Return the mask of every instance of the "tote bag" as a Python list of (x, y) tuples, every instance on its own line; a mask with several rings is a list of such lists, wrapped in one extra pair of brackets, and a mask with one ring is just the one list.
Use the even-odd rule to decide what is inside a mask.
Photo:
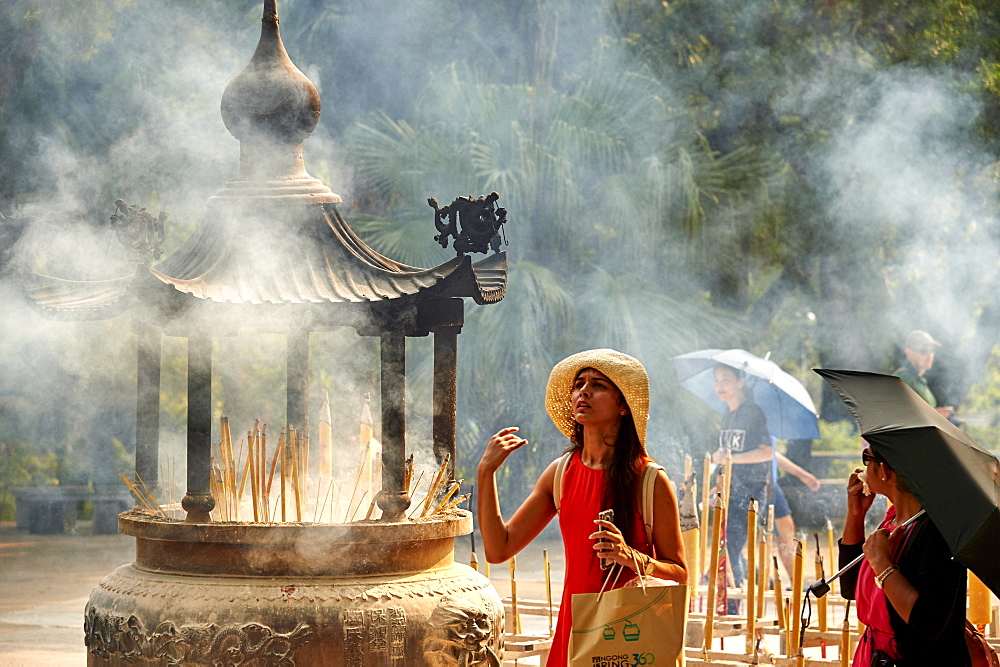
[(632, 667), (638, 665), (655, 665), (659, 667), (683, 666), (688, 587), (681, 585), (647, 585), (645, 589), (638, 587), (625, 587), (594, 594), (576, 594), (572, 596), (572, 611), (573, 625), (569, 647), (569, 667)]

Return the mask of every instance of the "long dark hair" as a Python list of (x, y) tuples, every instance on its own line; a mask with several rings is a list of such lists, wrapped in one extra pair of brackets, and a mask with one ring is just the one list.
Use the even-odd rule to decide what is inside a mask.
[[(606, 485), (603, 507), (614, 508), (615, 524), (622, 532), (627, 544), (634, 544), (634, 522), (632, 518), (636, 513), (636, 490), (640, 474), (645, 465), (646, 450), (639, 438), (632, 413), (623, 416), (619, 428), (610, 465), (605, 470)], [(583, 446), (583, 426), (576, 422), (568, 453), (581, 450)], [(627, 404), (622, 396), (621, 404)]]

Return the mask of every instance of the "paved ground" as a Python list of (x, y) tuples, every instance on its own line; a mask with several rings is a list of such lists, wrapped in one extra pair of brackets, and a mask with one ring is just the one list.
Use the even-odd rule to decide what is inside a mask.
[(134, 560), (134, 538), (118, 535), (91, 535), (89, 523), (79, 523), (75, 534), (57, 535), (33, 535), (11, 523), (0, 523), (0, 666), (56, 667), (86, 665), (86, 651), (83, 641), (83, 612), (90, 593), (102, 578), (119, 566)]

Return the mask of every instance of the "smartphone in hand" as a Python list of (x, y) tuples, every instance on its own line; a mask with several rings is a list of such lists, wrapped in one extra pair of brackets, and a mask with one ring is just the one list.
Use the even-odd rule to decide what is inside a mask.
[[(614, 523), (614, 509), (606, 509), (598, 513), (598, 519)], [(612, 561), (604, 558), (599, 558), (600, 568), (602, 569), (607, 569), (612, 565)]]

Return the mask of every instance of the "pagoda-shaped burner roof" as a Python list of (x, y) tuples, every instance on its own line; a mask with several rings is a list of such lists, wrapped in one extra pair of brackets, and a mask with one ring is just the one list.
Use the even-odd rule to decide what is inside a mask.
[(26, 276), (25, 285), (30, 299), (43, 309), (79, 319), (112, 318), (153, 295), (172, 304), (167, 313), (205, 302), (250, 306), (266, 304), (374, 304), (395, 301), (402, 305), (432, 298), (470, 297), (480, 304), (496, 303), (505, 295), (507, 264), (506, 253), (495, 253), (476, 263), (464, 254), (429, 270), (408, 266), (383, 256), (364, 243), (343, 219), (336, 206), (342, 199), (305, 170), (301, 146), (319, 120), (320, 98), (314, 86), (291, 62), (281, 42), (275, 0), (265, 0), (260, 41), (247, 67), (234, 78), (222, 96), (221, 110), (226, 126), (241, 143), (240, 174), (210, 199), (202, 224), (180, 247), (158, 265), (141, 267), (135, 275), (103, 281), (73, 281), (47, 276)]
[(383, 301), (415, 296), (467, 296), (482, 304), (493, 303), (503, 298), (506, 284), (506, 255), (500, 252), (474, 264), (469, 256), (459, 256), (434, 268), (425, 269), (408, 266), (385, 257), (368, 247), (344, 221), (334, 204), (326, 204), (312, 211), (306, 223), (312, 227), (296, 235), (294, 225), (268, 224), (260, 219), (250, 224), (257, 229), (248, 234), (245, 227), (229, 228), (217, 219), (206, 221), (184, 246), (151, 270), (156, 277), (180, 291), (201, 299), (242, 304), (281, 303), (354, 303)]

